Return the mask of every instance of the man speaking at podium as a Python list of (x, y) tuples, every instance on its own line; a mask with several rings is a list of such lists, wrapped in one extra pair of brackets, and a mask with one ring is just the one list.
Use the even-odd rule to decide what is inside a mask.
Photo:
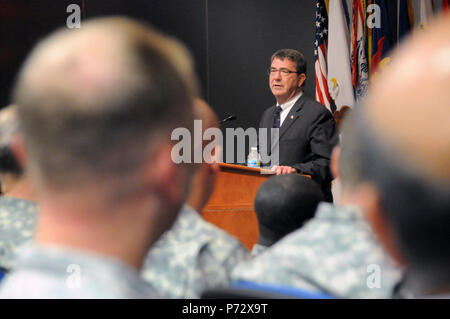
[[(331, 185), (332, 177), (329, 166), (332, 149), (338, 142), (338, 136), (335, 122), (332, 115), (327, 108), (305, 95), (303, 88), (306, 78), (306, 61), (302, 53), (292, 49), (282, 49), (275, 52), (271, 58), (271, 65), (269, 71), (269, 86), (277, 102), (274, 106), (269, 107), (262, 116), (259, 128), (279, 128), (279, 165), (271, 167), (278, 175), (283, 174), (298, 173), (307, 175), (319, 183), (324, 193), (326, 200), (332, 202)], [(271, 148), (275, 147), (276, 141)]]

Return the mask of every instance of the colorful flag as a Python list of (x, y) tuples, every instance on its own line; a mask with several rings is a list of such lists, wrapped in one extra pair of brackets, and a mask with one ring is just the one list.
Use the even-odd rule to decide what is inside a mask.
[(450, 10), (450, 1), (448, 0), (442, 0), (442, 12), (444, 12), (448, 10)]
[(342, 4), (343, 6), (344, 12), (346, 19), (347, 25), (349, 29), (348, 32), (350, 32), (351, 21), (352, 13), (352, 8), (353, 0), (342, 0)]
[(340, 0), (330, 1), (329, 12), (328, 53), (327, 55), (328, 77), (328, 82), (329, 94), (334, 101), (337, 108), (338, 109), (345, 105), (353, 107), (354, 103), (354, 92), (352, 84), (352, 77), (350, 64), (349, 41), (349, 33), (342, 2)]
[(328, 17), (324, 0), (317, 0), (316, 6), (315, 23), (316, 30), (315, 37), (315, 74), (316, 82), (315, 99), (333, 112), (332, 105), (329, 94), (327, 82), (327, 66), (326, 62), (327, 52), (328, 28)]
[(392, 45), (390, 33), (389, 19), (385, 0), (372, 0), (372, 4), (377, 5), (373, 8), (380, 12), (374, 12), (375, 21), (369, 19), (368, 24), (370, 26), (369, 30), (371, 31), (371, 42), (369, 54), (370, 60), (370, 74), (371, 76), (376, 72), (379, 65), (386, 65), (389, 61), (388, 55)]
[(365, 28), (365, 12), (366, 8), (362, 0), (354, 0), (353, 5), (351, 36), (351, 57), (352, 79), (352, 84), (355, 91), (355, 96), (357, 101), (363, 98), (367, 93), (369, 81), (369, 68), (365, 51), (365, 36), (364, 32)]

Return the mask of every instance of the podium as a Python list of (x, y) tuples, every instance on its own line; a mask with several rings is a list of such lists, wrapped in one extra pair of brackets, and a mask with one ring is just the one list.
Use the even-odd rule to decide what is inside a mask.
[(272, 171), (266, 169), (254, 168), (238, 165), (224, 163), (220, 163), (220, 169), (213, 194), (209, 200), (202, 213), (203, 218), (236, 237), (249, 249), (257, 242), (259, 233), (257, 219), (254, 209), (254, 199), (260, 185), (268, 178), (274, 174)]

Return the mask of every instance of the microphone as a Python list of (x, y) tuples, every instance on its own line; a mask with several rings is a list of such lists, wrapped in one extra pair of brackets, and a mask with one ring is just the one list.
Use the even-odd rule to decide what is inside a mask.
[(221, 124), (226, 122), (235, 120), (237, 118), (235, 114), (233, 114), (229, 115), (229, 116), (225, 118), (220, 121), (219, 120), (219, 124)]

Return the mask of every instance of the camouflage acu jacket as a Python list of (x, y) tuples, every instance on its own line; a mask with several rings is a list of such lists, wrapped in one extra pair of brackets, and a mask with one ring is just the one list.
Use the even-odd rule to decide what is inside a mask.
[(0, 197), (0, 267), (6, 269), (11, 269), (14, 263), (15, 254), (17, 247), (30, 240), (34, 235), (37, 207), (35, 203), (27, 200), (3, 196), (5, 197)]
[(33, 299), (37, 298), (88, 299), (124, 299), (147, 298), (161, 298), (147, 282), (145, 282), (137, 271), (119, 260), (90, 252), (57, 245), (37, 245), (31, 242), (24, 245), (18, 249), (16, 264), (13, 270), (4, 278), (0, 287), (0, 298), (16, 298)]
[(150, 250), (143, 267), (142, 274), (144, 278), (164, 296), (170, 298), (199, 298), (203, 290), (218, 286), (225, 286), (229, 284), (231, 271), (238, 263), (249, 258), (249, 252), (238, 240), (211, 224), (203, 220), (201, 216), (190, 207), (185, 205), (179, 215), (172, 228), (161, 237)]

